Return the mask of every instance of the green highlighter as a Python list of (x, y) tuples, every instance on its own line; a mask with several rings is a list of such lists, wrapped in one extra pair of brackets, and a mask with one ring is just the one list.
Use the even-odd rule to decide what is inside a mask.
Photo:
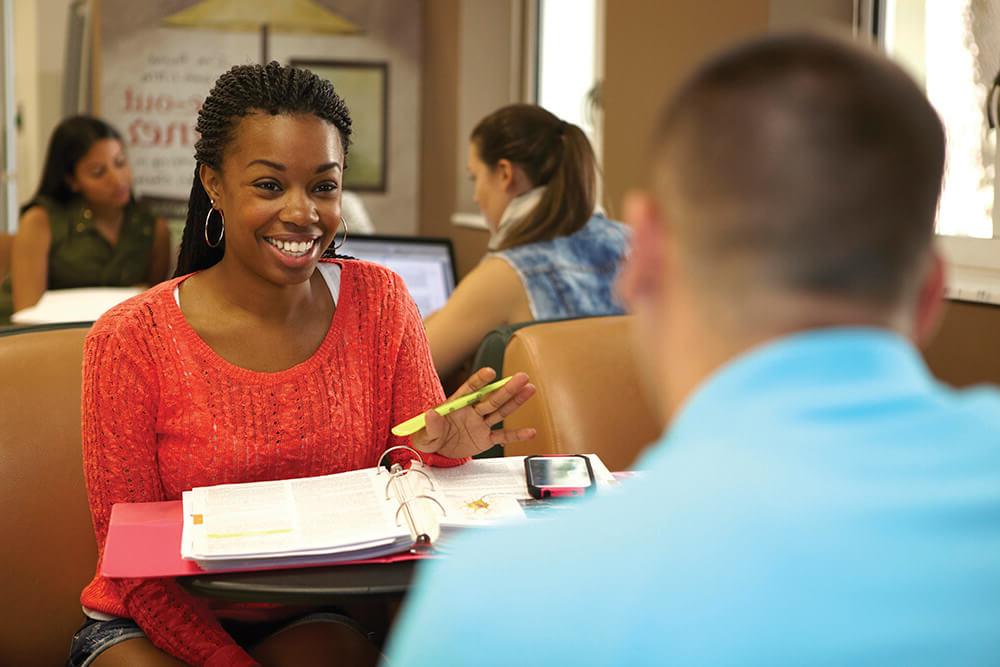
[[(440, 415), (445, 416), (462, 408), (476, 403), (485, 396), (502, 387), (511, 380), (513, 376), (509, 376), (484, 386), (476, 391), (446, 402), (433, 409)], [(425, 427), (425, 417), (423, 413), (392, 427), (391, 432), (397, 436), (409, 436)]]

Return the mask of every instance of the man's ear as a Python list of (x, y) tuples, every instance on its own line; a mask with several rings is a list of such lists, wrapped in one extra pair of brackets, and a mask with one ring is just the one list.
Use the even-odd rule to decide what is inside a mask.
[(914, 323), (914, 341), (919, 348), (928, 344), (937, 331), (943, 311), (946, 280), (946, 271), (945, 262), (939, 251), (935, 247), (931, 252), (930, 264), (922, 282), (917, 299)]
[(624, 266), (619, 275), (616, 286), (616, 292), (630, 311), (634, 311), (636, 305), (640, 302), (660, 295), (665, 277), (668, 254), (667, 249), (666, 227), (659, 207), (655, 199), (647, 192), (631, 191), (626, 194), (623, 207), (625, 220), (631, 228), (632, 232), (629, 254)]
[(207, 165), (203, 164), (199, 168), (199, 177), (203, 187), (211, 200), (215, 202), (220, 202), (223, 193), (221, 173)]

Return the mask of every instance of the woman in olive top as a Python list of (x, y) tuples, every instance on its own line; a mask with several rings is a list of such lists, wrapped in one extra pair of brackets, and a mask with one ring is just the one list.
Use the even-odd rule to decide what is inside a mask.
[(35, 195), (22, 209), (18, 230), (13, 242), (10, 274), (0, 287), (0, 323), (8, 321), (12, 313), (36, 304), (47, 289), (106, 286), (130, 286), (156, 283), (166, 279), (169, 268), (169, 236), (165, 221), (156, 218), (133, 197), (131, 171), (120, 134), (107, 123), (93, 117), (77, 116), (65, 120), (56, 128), (50, 140), (40, 185)]

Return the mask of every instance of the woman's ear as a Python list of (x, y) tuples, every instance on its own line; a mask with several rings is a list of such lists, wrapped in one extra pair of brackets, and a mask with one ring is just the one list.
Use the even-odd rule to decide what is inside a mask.
[(215, 202), (221, 202), (223, 190), (221, 174), (210, 166), (203, 164), (199, 168), (199, 177), (203, 187), (211, 200)]
[(65, 182), (69, 188), (71, 192), (75, 193), (79, 193), (80, 191), (79, 185), (77, 179), (71, 173), (65, 177)]
[(518, 196), (530, 190), (534, 187), (523, 168), (505, 159), (500, 159), (495, 168), (495, 173), (504, 192), (511, 196)]
[(499, 160), (494, 168), (494, 172), (502, 188), (506, 191), (510, 189), (514, 182), (514, 165), (508, 160), (503, 158)]

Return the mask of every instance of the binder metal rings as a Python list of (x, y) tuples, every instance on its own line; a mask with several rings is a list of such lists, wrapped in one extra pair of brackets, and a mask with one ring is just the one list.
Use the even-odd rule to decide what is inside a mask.
[(401, 502), (396, 512), (395, 517), (396, 524), (400, 526), (399, 514), (405, 507), (408, 511), (408, 505), (415, 500), (429, 500), (435, 503), (440, 509), (443, 515), (447, 516), (447, 511), (440, 501), (433, 496), (425, 494), (420, 494)]
[(431, 492), (436, 490), (433, 481), (425, 471), (411, 468), (407, 469), (401, 467), (400, 464), (394, 464), (392, 469), (389, 473), (390, 477), (386, 484), (385, 491), (385, 500), (391, 500), (390, 496), (389, 489), (393, 481), (397, 478), (405, 476), (411, 473), (417, 473), (423, 476), (428, 482)]
[[(436, 504), (444, 516), (447, 516), (447, 510), (439, 499), (428, 493), (415, 493), (405, 492), (397, 487), (396, 482), (412, 473), (416, 473), (423, 477), (429, 486), (429, 491), (436, 491), (433, 479), (424, 471), (418, 468), (404, 468), (400, 463), (394, 463), (387, 469), (388, 477), (385, 488), (385, 500), (391, 500), (390, 488), (396, 491), (396, 496), (399, 502), (394, 519), (397, 525), (401, 525), (400, 518), (400, 513), (404, 511), (407, 522), (417, 541), (422, 537), (426, 538), (426, 535), (421, 535), (417, 530), (409, 507), (412, 502), (418, 500), (429, 500)], [(405, 450), (413, 454), (417, 461), (423, 464), (423, 459), (419, 452), (409, 447), (401, 445), (389, 448), (380, 456), (376, 465), (378, 475), (383, 474), (383, 462), (390, 453), (397, 450)]]
[(406, 450), (414, 455), (415, 459), (423, 463), (423, 459), (420, 453), (416, 450), (407, 446), (399, 445), (390, 448), (384, 451), (378, 458), (375, 465), (381, 475), (383, 465), (382, 463), (389, 454), (395, 451), (402, 450)]

